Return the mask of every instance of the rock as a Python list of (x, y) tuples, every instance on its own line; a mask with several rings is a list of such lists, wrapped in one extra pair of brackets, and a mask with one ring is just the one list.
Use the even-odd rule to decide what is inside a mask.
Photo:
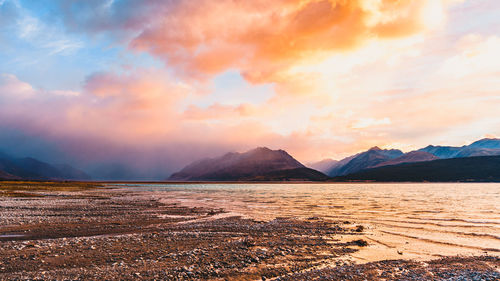
[(367, 241), (366, 241), (362, 239), (357, 239), (359, 240), (355, 240), (351, 242), (360, 247), (364, 247), (368, 246), (368, 245)]
[(354, 231), (357, 232), (363, 232), (364, 230), (364, 226), (360, 225), (357, 225)]

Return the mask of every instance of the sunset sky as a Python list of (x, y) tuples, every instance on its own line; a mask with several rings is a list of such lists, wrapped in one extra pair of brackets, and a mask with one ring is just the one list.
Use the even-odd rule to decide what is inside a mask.
[(285, 150), (304, 163), (329, 158), (338, 159), (375, 146), (410, 151), (430, 144), (462, 145), (487, 136), (500, 136), (500, 1), (496, 0), (219, 0), (99, 0), (74, 1), (0, 0), (0, 150), (18, 156), (33, 156), (49, 162), (67, 162), (90, 171), (113, 165), (134, 170), (137, 177), (152, 178), (167, 176), (191, 161), (204, 157), (217, 156), (228, 151), (243, 151), (259, 146)]

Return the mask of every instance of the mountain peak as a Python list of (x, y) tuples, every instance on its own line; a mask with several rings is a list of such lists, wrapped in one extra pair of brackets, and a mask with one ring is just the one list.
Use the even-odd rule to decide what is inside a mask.
[(184, 181), (195, 180), (222, 181), (247, 179), (266, 174), (270, 172), (300, 168), (306, 167), (296, 160), (284, 150), (272, 150), (266, 147), (259, 147), (243, 153), (235, 153), (220, 157), (208, 159), (201, 161), (197, 161), (187, 166), (180, 171), (172, 175), (169, 180), (180, 180)]
[(258, 147), (254, 149), (249, 151), (250, 152), (271, 152), (272, 150), (267, 147)]
[(482, 139), (477, 141), (469, 145), (469, 147), (479, 148), (494, 149), (499, 149), (500, 147), (500, 139), (492, 138), (484, 138)]
[(366, 151), (349, 157), (342, 160), (331, 168), (327, 173), (329, 176), (333, 176), (344, 175), (362, 170), (396, 158), (403, 154), (400, 150), (394, 149), (384, 150), (376, 146)]

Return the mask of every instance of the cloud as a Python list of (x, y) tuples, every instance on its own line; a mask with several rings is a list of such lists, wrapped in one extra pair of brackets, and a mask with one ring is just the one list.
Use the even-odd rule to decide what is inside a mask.
[[(256, 144), (271, 133), (263, 126), (250, 120), (239, 120), (232, 115), (225, 116), (223, 110), (217, 104), (204, 110), (193, 106), (185, 108), (183, 104), (186, 100), (199, 98), (201, 94), (194, 86), (190, 86), (175, 80), (163, 70), (140, 69), (118, 75), (113, 73), (95, 73), (86, 79), (82, 92), (52, 91), (38, 89), (10, 74), (0, 74), (0, 130), (5, 131), (13, 130), (23, 137), (30, 136), (34, 142), (57, 144), (59, 155), (54, 155), (48, 160), (73, 158), (79, 166), (94, 168), (96, 163), (122, 163), (141, 171), (156, 171), (152, 178), (161, 178), (178, 169), (184, 164), (208, 153), (216, 155), (232, 148), (247, 147), (246, 141)], [(250, 130), (254, 132), (253, 138), (246, 137), (244, 133)], [(20, 147), (10, 147), (8, 151), (21, 151)], [(216, 119), (222, 123), (211, 123)], [(227, 111), (234, 111), (229, 106)], [(20, 146), (26, 142), (19, 141)]]
[[(262, 145), (285, 149), (302, 161), (307, 162), (329, 157), (340, 158), (375, 145), (413, 149), (429, 144), (446, 143), (488, 134), (500, 135), (500, 120), (497, 115), (499, 65), (495, 51), (500, 47), (498, 36), (468, 35), (456, 42), (441, 30), (450, 0), (357, 1), (240, 0), (150, 1), (60, 1), (66, 27), (73, 32), (85, 32), (95, 38), (105, 37), (114, 44), (128, 46), (128, 51), (149, 53), (163, 62), (165, 67), (110, 66), (108, 70), (92, 73), (83, 80), (81, 89), (72, 91), (44, 90), (11, 74), (0, 74), (0, 126), (22, 131), (24, 135), (58, 145), (59, 153), (66, 153), (85, 163), (109, 162), (128, 163), (138, 169), (153, 171), (156, 177), (166, 176), (191, 160), (221, 154), (229, 150), (241, 151)], [(224, 88), (225, 77), (218, 82), (209, 79), (228, 72), (242, 74), (246, 80)], [(70, 51), (76, 41), (54, 40), (51, 50), (63, 54)], [(252, 98), (251, 94), (260, 91), (250, 83), (268, 83), (261, 90), (266, 98)], [(228, 93), (214, 93), (219, 82)]]
[(351, 1), (339, 0), (277, 0), (272, 2), (261, 0), (250, 1), (234, 0), (167, 1), (145, 0), (140, 2), (122, 1), (61, 1), (60, 6), (65, 16), (65, 22), (70, 29), (97, 34), (106, 33), (125, 41), (129, 40), (131, 49), (150, 53), (160, 58), (183, 74), (196, 77), (211, 76), (229, 69), (239, 69), (249, 81), (258, 83), (265, 82), (277, 82), (279, 73), (304, 60), (322, 59), (334, 52), (344, 52), (356, 49), (374, 39), (388, 39), (401, 38), (417, 34), (440, 25), (444, 16), (444, 11), (451, 0), (409, 0), (397, 1), (385, 0), (377, 1), (355, 0)]
[(386, 125), (390, 125), (391, 123), (391, 119), (386, 117), (381, 119), (376, 119), (372, 118), (368, 117), (370, 118), (362, 118), (355, 122), (352, 126), (352, 128), (357, 129), (361, 129), (374, 126)]
[(483, 36), (476, 34), (470, 34), (463, 37), (458, 43), (456, 49), (459, 52), (447, 60), (442, 66), (439, 73), (447, 78), (456, 79), (461, 79), (472, 75), (482, 77), (489, 75), (497, 76), (499, 72), (500, 59), (496, 52), (500, 46), (500, 38), (496, 36), (483, 37)]
[(355, 49), (373, 39), (382, 38), (399, 38), (413, 35), (432, 27), (435, 21), (427, 16), (438, 17), (442, 15), (446, 1), (338, 1), (332, 0), (310, 1), (299, 1), (281, 0), (270, 3), (266, 1), (181, 1), (165, 15), (160, 15), (160, 20), (143, 29), (140, 34), (130, 43), (131, 48), (149, 52), (163, 59), (169, 64), (179, 67), (188, 73), (214, 74), (230, 68), (240, 69), (247, 79), (254, 82), (275, 82), (277, 74), (298, 62), (316, 57), (321, 58), (333, 52), (343, 52)]
[(34, 89), (32, 88), (30, 84), (20, 81), (15, 75), (2, 73), (0, 76), (0, 98), (5, 102), (9, 102), (13, 100), (20, 100), (28, 98), (34, 95), (35, 93)]

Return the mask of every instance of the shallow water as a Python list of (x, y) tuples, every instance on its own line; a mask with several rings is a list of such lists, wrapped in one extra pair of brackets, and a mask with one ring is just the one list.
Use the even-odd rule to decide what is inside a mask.
[(153, 192), (165, 202), (175, 202), (190, 206), (202, 206), (218, 208), (258, 220), (270, 220), (277, 217), (289, 216), (301, 218), (316, 217), (345, 221), (366, 226), (364, 239), (369, 242), (370, 246), (353, 255), (353, 259), (359, 262), (398, 258), (427, 259), (451, 255), (500, 255), (500, 183), (448, 183), (444, 184), (420, 183), (418, 184), (138, 184), (118, 185), (122, 187), (144, 191)]

